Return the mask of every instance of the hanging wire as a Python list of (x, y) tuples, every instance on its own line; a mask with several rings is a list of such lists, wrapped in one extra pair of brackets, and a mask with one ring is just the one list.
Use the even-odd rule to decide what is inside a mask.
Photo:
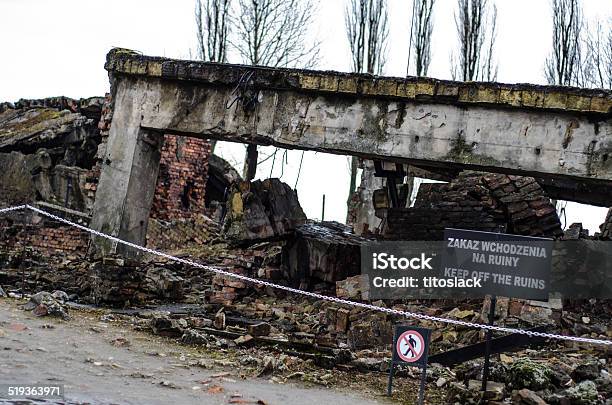
[(287, 154), (288, 150), (286, 149), (285, 148), (281, 161), (281, 174), (279, 177), (280, 180), (282, 178), (284, 174), (284, 170), (285, 164), (288, 164)]
[(272, 153), (273, 159), (271, 166), (269, 178), (273, 177), (272, 176), (274, 166), (275, 162), (276, 153), (278, 152), (278, 148), (275, 148), (275, 150), (273, 154)]
[(294, 187), (294, 190), (297, 189), (297, 185), (300, 177), (303, 160), (305, 151), (302, 151), (297, 175)]
[(271, 153), (263, 159), (260, 161), (258, 161), (258, 165), (259, 165), (265, 162), (274, 156), (274, 152), (272, 153)]

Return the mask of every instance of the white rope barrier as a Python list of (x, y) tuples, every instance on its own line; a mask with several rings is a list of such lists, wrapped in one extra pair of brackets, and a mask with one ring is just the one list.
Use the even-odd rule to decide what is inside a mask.
[(444, 323), (472, 328), (490, 330), (507, 333), (523, 334), (527, 336), (611, 346), (612, 341), (608, 340), (555, 334), (483, 324), (433, 316), (390, 308), (382, 307), (370, 304), (343, 299), (272, 283), (268, 281), (233, 273), (219, 268), (201, 264), (193, 261), (177, 257), (129, 242), (86, 227), (40, 209), (29, 205), (23, 205), (14, 207), (0, 209), (0, 214), (23, 209), (28, 209), (65, 224), (80, 229), (93, 235), (107, 239), (149, 254), (165, 258), (169, 260), (248, 282), (281, 290), (296, 294), (349, 306), (358, 307), (375, 311), (417, 319)]

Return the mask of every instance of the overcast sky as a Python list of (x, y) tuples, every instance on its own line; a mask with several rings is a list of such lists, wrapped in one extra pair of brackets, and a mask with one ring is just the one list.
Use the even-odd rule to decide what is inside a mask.
[[(186, 58), (195, 53), (194, 0), (0, 0), (0, 101), (15, 101), (21, 98), (39, 98), (63, 95), (76, 98), (102, 95), (109, 90), (107, 73), (103, 68), (106, 52), (113, 47), (129, 48), (151, 55)], [(497, 57), (499, 68), (498, 81), (512, 83), (544, 83), (543, 66), (551, 45), (551, 21), (549, 0), (495, 0), (498, 8), (498, 24)], [(348, 187), (348, 164), (347, 157), (306, 152), (297, 188), (301, 203), (309, 217), (321, 218), (321, 195), (326, 194), (326, 219), (345, 221)], [(350, 61), (344, 28), (344, 0), (320, 0), (317, 23), (312, 32), (322, 43), (319, 69), (350, 70)], [(449, 53), (456, 43), (453, 16), (456, 0), (437, 0), (433, 40), (433, 56), (429, 75), (438, 78), (450, 78)], [(398, 76), (406, 75), (411, 0), (389, 0), (390, 14), (390, 34), (388, 62), (383, 74)], [(568, 223), (581, 221), (593, 232), (604, 219), (606, 210), (571, 204), (567, 207)], [(282, 151), (278, 152), (273, 174), (294, 187), (302, 152), (290, 150), (287, 154), (287, 166), (280, 166)], [(586, 18), (591, 19), (612, 17), (612, 0), (583, 0)], [(223, 144), (219, 149), (221, 155), (238, 164), (243, 156), (244, 146)], [(270, 159), (258, 169), (258, 177), (263, 178), (270, 176)], [(271, 152), (265, 148), (260, 158)]]

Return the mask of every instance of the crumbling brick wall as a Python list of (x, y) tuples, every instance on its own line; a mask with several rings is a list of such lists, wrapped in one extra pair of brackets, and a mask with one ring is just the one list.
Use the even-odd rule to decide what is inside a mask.
[(600, 226), (601, 232), (601, 238), (604, 239), (612, 239), (612, 208), (610, 208), (607, 215), (605, 222)]
[[(192, 220), (204, 212), (210, 143), (206, 140), (166, 135), (162, 156), (154, 201), (151, 212), (151, 217), (165, 221), (184, 219)], [(10, 109), (9, 113), (45, 108), (49, 110), (49, 114), (41, 117), (48, 120), (56, 117), (51, 113), (67, 110), (73, 113), (77, 113), (88, 119), (87, 128), (92, 134), (89, 139), (95, 142), (86, 167), (82, 165), (78, 159), (71, 163), (75, 168), (58, 166), (56, 177), (63, 179), (73, 172), (77, 172), (78, 180), (72, 179), (72, 188), (77, 190), (71, 194), (81, 196), (69, 198), (68, 207), (90, 216), (97, 188), (113, 115), (113, 101), (111, 95), (107, 94), (103, 101), (99, 98), (76, 100), (62, 97), (38, 100), (21, 100), (14, 104), (4, 103), (0, 104), (0, 113)], [(0, 218), (0, 246), (3, 251), (9, 251), (23, 243), (27, 243), (44, 254), (49, 251), (86, 252), (88, 243), (88, 235), (75, 229), (47, 220), (31, 225), (27, 220), (15, 222)], [(22, 201), (3, 201), (5, 205), (28, 202), (42, 199), (35, 188), (36, 177), (30, 181), (28, 171), (24, 176), (25, 191), (21, 194), (27, 193), (32, 197)], [(28, 146), (27, 153), (38, 157), (36, 146), (43, 148), (49, 146), (44, 143), (45, 139), (41, 138), (41, 143)], [(70, 145), (54, 152), (72, 156)], [(62, 135), (57, 135), (58, 149), (64, 145)], [(45, 201), (57, 205), (66, 205), (63, 200)], [(25, 148), (18, 142), (15, 146), (17, 152)], [(55, 192), (60, 198), (65, 196), (66, 192)]]
[(195, 215), (203, 213), (205, 209), (205, 203), (204, 199), (208, 172), (208, 160), (210, 153), (210, 143), (206, 140), (170, 135), (166, 135), (162, 152), (156, 190), (150, 217), (165, 220), (190, 218)]
[[(71, 227), (61, 225), (54, 221), (38, 217), (26, 212), (16, 217), (0, 219), (0, 249), (3, 253), (14, 254), (20, 254), (24, 247), (29, 247), (44, 255), (62, 252), (85, 253), (88, 245), (89, 235), (87, 232)], [(80, 221), (76, 218), (68, 218), (78, 222)]]
[(533, 178), (489, 173), (465, 172), (449, 183), (421, 184), (414, 208), (389, 209), (383, 235), (389, 239), (420, 240), (442, 240), (444, 228), (450, 227), (486, 231), (496, 231), (502, 227), (509, 233), (522, 235), (559, 237), (562, 233), (560, 222), (552, 203), (538, 184)]

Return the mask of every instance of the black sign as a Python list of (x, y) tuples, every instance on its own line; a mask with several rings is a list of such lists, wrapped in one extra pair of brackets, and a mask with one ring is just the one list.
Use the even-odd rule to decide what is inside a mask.
[(480, 280), (480, 291), (486, 294), (537, 300), (548, 300), (549, 283), (553, 243), (551, 239), (448, 228), (445, 232), (445, 238), (442, 262), (443, 277), (449, 278)]
[(393, 362), (402, 362), (417, 366), (424, 366), (427, 364), (430, 333), (429, 329), (401, 325), (403, 326), (396, 326), (395, 331), (393, 349)]

